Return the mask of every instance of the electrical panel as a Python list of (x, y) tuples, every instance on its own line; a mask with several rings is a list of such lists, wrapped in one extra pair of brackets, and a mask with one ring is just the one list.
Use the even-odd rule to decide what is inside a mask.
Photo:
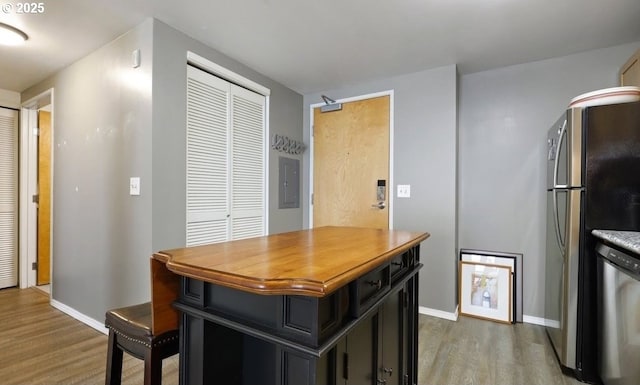
[(284, 157), (279, 157), (279, 209), (292, 208), (300, 208), (300, 160)]

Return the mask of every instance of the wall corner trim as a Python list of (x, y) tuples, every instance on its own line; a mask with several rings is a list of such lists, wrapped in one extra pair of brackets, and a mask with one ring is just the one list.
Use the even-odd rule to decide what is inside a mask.
[(103, 322), (100, 322), (60, 302), (52, 298), (50, 301), (50, 305), (77, 320), (106, 335), (108, 334), (108, 328), (105, 327)]

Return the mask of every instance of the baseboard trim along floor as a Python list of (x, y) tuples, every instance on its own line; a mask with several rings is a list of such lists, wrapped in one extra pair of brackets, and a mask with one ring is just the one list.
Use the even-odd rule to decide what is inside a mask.
[[(51, 299), (50, 304), (55, 308), (104, 334), (108, 334), (108, 330), (103, 323), (92, 318), (58, 301)], [(418, 309), (419, 313), (425, 315), (452, 321), (457, 321), (459, 314), (459, 306), (457, 306), (455, 312), (447, 312), (440, 310), (420, 306)], [(523, 323), (538, 325), (543, 326), (549, 325), (551, 321), (545, 319), (540, 317), (531, 316), (527, 315), (523, 315)]]
[(523, 323), (535, 324), (536, 325), (545, 326), (550, 325), (553, 321), (546, 320), (545, 318), (538, 317), (526, 315), (523, 315)]
[[(457, 306), (455, 312), (446, 312), (441, 310), (424, 307), (420, 305), (419, 309), (419, 313), (424, 315), (431, 316), (452, 321), (457, 321), (459, 314), (459, 306)], [(523, 315), (523, 323), (525, 323), (543, 326), (552, 325), (557, 324), (557, 321), (551, 321), (544, 318), (533, 316)]]
[(91, 327), (104, 334), (108, 334), (108, 329), (104, 325), (104, 323), (96, 320), (58, 301), (51, 299), (50, 302), (51, 306), (57, 309), (79, 321)]
[(457, 305), (455, 312), (451, 313), (452, 312), (446, 312), (441, 310), (433, 309), (421, 306), (420, 306), (418, 310), (420, 314), (426, 315), (444, 319), (452, 321), (457, 321), (459, 313), (458, 312), (459, 307)]

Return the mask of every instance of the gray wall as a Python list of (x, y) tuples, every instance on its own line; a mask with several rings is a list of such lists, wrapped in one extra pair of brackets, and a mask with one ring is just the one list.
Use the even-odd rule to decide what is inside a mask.
[[(304, 95), (304, 123), (305, 143), (309, 143), (309, 106), (322, 101), (319, 95), (324, 94), (334, 99), (338, 99), (394, 89), (394, 187), (394, 197), (397, 184), (411, 184), (411, 198), (395, 198), (393, 204), (394, 229), (427, 232), (432, 236), (422, 244), (422, 260), (425, 265), (420, 277), (420, 306), (453, 313), (457, 304), (456, 293), (456, 184), (457, 142), (457, 77), (455, 64), (439, 68), (311, 94)], [(304, 176), (304, 225), (308, 228), (309, 180), (309, 152), (305, 154)]]
[[(157, 250), (176, 247), (181, 247), (185, 245), (186, 192), (184, 187), (186, 179), (186, 139), (184, 130), (186, 119), (186, 59), (187, 51), (191, 51), (270, 89), (271, 94), (269, 101), (269, 122), (270, 132), (288, 136), (297, 140), (302, 140), (301, 122), (302, 118), (302, 96), (224, 55), (157, 20), (154, 20), (154, 39), (153, 124), (153, 188), (154, 192), (153, 211), (153, 249)], [(277, 185), (278, 181), (278, 152), (269, 149), (269, 232), (273, 233), (300, 229), (302, 225), (302, 209), (278, 209)]]
[(0, 107), (16, 108), (20, 108), (20, 93), (8, 90), (0, 89)]
[[(186, 52), (191, 51), (271, 89), (269, 121), (272, 131), (301, 141), (302, 96), (240, 64), (159, 21), (149, 19), (136, 28), (44, 81), (26, 90), (21, 97), (25, 101), (53, 87), (54, 97), (53, 252), (53, 299), (101, 322), (107, 309), (149, 300), (149, 258), (155, 250), (185, 246), (185, 192)], [(269, 226), (272, 233), (302, 228), (302, 209), (277, 210), (277, 153), (269, 151)], [(141, 177), (141, 196), (130, 196), (128, 188), (131, 175)], [(141, 49), (142, 66), (135, 69), (130, 65), (133, 49)]]
[[(52, 295), (54, 299), (98, 321), (102, 321), (107, 308), (149, 300), (149, 257), (152, 251), (151, 236), (151, 135), (151, 74), (152, 22), (148, 20), (136, 28), (44, 81), (23, 92), (21, 100), (26, 101), (53, 86), (54, 96), (52, 262), (53, 266)], [(129, 196), (129, 179), (132, 175), (141, 177), (142, 196)], [(131, 52), (137, 48), (142, 49), (142, 66), (134, 70), (131, 65)]]
[(524, 284), (523, 312), (527, 316), (544, 317), (544, 274), (546, 199), (545, 193), (546, 169), (546, 132), (560, 115), (574, 96), (597, 89), (618, 86), (618, 69), (640, 45), (635, 43), (462, 76), (460, 84), (459, 201), (459, 247), (523, 253)]

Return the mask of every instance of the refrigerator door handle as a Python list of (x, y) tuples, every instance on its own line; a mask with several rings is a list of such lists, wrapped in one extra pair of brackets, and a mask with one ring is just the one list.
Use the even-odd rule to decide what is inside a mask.
[(553, 182), (553, 188), (567, 188), (567, 185), (559, 186), (558, 183), (558, 174), (559, 170), (560, 152), (562, 147), (563, 141), (566, 137), (567, 132), (566, 128), (567, 124), (567, 120), (565, 119), (559, 134), (554, 163)]
[(553, 206), (554, 216), (553, 216), (555, 227), (555, 233), (558, 244), (562, 252), (562, 256), (566, 255), (566, 250), (564, 242), (563, 243), (561, 232), (559, 220), (558, 203), (557, 195), (559, 191), (554, 189), (553, 192)]
[(561, 250), (563, 255), (565, 255), (565, 245), (563, 241), (560, 226), (559, 220), (558, 203), (558, 188), (567, 188), (567, 186), (558, 186), (558, 174), (559, 170), (560, 154), (563, 143), (567, 133), (566, 128), (567, 124), (567, 120), (565, 119), (561, 128), (559, 134), (554, 163), (553, 180), (553, 207), (554, 215), (555, 233), (558, 244)]

